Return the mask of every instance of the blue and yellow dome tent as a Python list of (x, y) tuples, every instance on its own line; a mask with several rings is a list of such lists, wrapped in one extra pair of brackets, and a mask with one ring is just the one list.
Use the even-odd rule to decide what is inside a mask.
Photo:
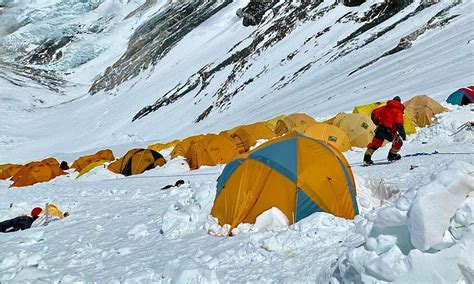
[(288, 218), (290, 225), (316, 212), (327, 212), (339, 217), (352, 219), (358, 212), (355, 184), (352, 172), (345, 158), (338, 150), (322, 141), (313, 139), (296, 132), (292, 133), (268, 142), (249, 153), (228, 163), (218, 180), (216, 198), (210, 214), (218, 219), (220, 225), (229, 224), (233, 228), (242, 223), (254, 223), (258, 215), (273, 207), (279, 208)]

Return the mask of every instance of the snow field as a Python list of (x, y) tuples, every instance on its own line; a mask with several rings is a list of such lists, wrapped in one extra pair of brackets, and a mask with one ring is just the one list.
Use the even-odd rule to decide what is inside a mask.
[[(46, 226), (0, 236), (0, 279), (4, 282), (26, 281), (71, 282), (77, 281), (194, 283), (249, 282), (372, 282), (395, 281), (406, 283), (423, 281), (440, 282), (469, 281), (472, 277), (473, 219), (472, 172), (474, 156), (459, 155), (430, 155), (404, 158), (396, 163), (365, 168), (354, 165), (361, 215), (354, 220), (346, 220), (324, 213), (316, 213), (293, 225), (287, 226), (278, 209), (273, 208), (261, 215), (256, 225), (244, 224), (233, 230), (234, 237), (218, 237), (208, 233), (215, 228), (216, 222), (209, 215), (215, 196), (216, 179), (224, 166), (207, 167), (191, 172), (182, 158), (171, 160), (164, 167), (148, 171), (142, 175), (129, 177), (112, 174), (101, 166), (76, 180), (74, 174), (60, 177), (50, 182), (11, 190), (6, 182), (0, 183), (0, 217), (12, 217), (48, 202), (54, 203), (72, 215), (61, 221)], [(439, 115), (437, 123), (411, 136), (402, 149), (402, 154), (425, 152), (470, 151), (472, 144), (470, 140), (449, 136), (464, 122), (472, 118), (472, 111), (465, 107)], [(360, 162), (362, 155), (361, 148), (345, 153), (350, 163)], [(182, 187), (160, 190), (164, 185), (173, 183), (182, 178), (186, 182)], [(378, 150), (375, 155), (385, 157), (389, 145)], [(473, 132), (465, 131), (457, 134), (469, 139)], [(436, 275), (427, 263), (436, 268)]]

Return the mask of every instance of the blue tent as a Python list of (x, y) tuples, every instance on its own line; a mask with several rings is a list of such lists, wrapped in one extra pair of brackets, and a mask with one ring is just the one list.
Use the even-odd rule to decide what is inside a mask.
[(456, 105), (466, 105), (472, 103), (474, 103), (474, 86), (467, 86), (469, 87), (459, 89), (453, 93), (448, 97), (446, 101), (451, 104)]

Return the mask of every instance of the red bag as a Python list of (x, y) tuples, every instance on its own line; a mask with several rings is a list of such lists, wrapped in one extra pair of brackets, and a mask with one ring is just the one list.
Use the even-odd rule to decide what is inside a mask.
[(382, 112), (382, 111), (385, 106), (383, 106), (378, 108), (377, 108), (372, 111), (371, 116), (371, 120), (372, 120), (374, 124), (378, 126), (380, 123), (380, 116)]

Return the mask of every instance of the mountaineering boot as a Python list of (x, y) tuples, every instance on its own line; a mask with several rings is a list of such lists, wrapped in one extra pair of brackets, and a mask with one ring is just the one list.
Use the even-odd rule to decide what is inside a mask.
[(401, 159), (401, 155), (395, 152), (390, 151), (387, 157), (388, 161), (394, 161), (399, 160)]
[(363, 162), (364, 166), (366, 166), (373, 165), (374, 163), (371, 158), (371, 155), (366, 153), (364, 156), (364, 160)]

